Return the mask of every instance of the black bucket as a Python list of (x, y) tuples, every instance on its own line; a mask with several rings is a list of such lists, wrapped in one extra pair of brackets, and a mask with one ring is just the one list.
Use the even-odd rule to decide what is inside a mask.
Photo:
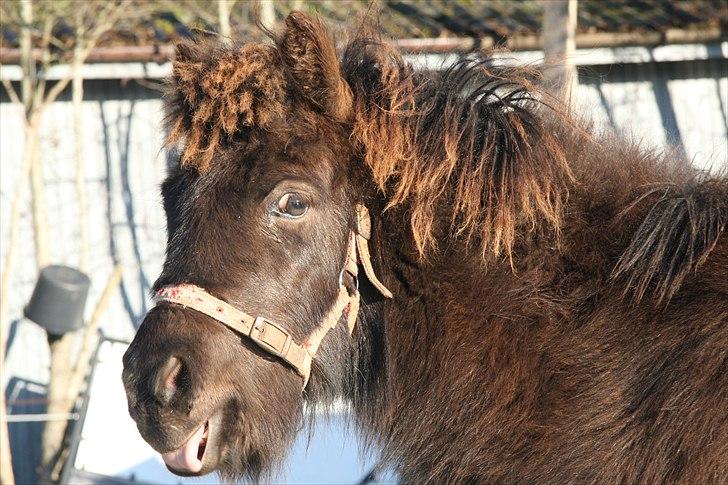
[(41, 270), (38, 280), (29, 303), (25, 309), (25, 316), (45, 329), (49, 335), (59, 336), (82, 327), (85, 305), (90, 285), (90, 280), (88, 276), (76, 269), (60, 265), (52, 265)]

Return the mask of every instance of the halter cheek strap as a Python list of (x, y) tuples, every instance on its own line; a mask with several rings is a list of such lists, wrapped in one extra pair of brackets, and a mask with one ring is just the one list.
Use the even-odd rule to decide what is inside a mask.
[(286, 329), (262, 316), (254, 317), (213, 296), (200, 287), (190, 284), (163, 287), (155, 294), (155, 301), (175, 303), (207, 315), (248, 338), (268, 353), (277, 357), (288, 363), (303, 379), (303, 388), (305, 388), (310, 375), (312, 361), (325, 335), (334, 328), (342, 316), (346, 317), (349, 334), (353, 332), (357, 317), (360, 303), (360, 295), (357, 283), (353, 288), (344, 282), (344, 274), (348, 273), (355, 283), (357, 279), (360, 262), (368, 279), (386, 298), (392, 298), (392, 294), (375, 275), (371, 264), (368, 243), (370, 236), (370, 222), (368, 210), (362, 205), (357, 205), (356, 230), (350, 235), (345, 263), (340, 275), (338, 296), (333, 306), (303, 344), (296, 343), (290, 333)]
[(358, 258), (362, 265), (365, 273), (368, 279), (384, 297), (391, 299), (393, 296), (391, 292), (379, 279), (376, 275), (372, 266), (368, 245), (368, 242), (371, 236), (371, 221), (368, 209), (362, 204), (356, 205), (356, 231), (354, 235), (356, 241), (355, 248)]

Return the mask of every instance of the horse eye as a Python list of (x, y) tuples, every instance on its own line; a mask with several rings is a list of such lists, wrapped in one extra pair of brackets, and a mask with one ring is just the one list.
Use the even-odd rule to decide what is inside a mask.
[(277, 207), (278, 212), (293, 217), (300, 217), (305, 214), (308, 208), (307, 204), (303, 199), (299, 193), (286, 193), (279, 199)]

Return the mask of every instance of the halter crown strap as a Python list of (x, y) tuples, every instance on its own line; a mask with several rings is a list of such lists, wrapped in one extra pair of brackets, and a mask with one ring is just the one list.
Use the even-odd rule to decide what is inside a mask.
[[(262, 316), (255, 317), (244, 312), (195, 285), (185, 284), (165, 287), (158, 290), (155, 296), (155, 302), (164, 301), (181, 305), (207, 315), (250, 339), (264, 350), (288, 363), (303, 379), (303, 388), (305, 388), (310, 375), (312, 360), (316, 353), (321, 342), (330, 329), (335, 327), (342, 315), (346, 317), (350, 336), (353, 331), (357, 319), (360, 302), (360, 295), (358, 288), (348, 289), (340, 277), (338, 296), (334, 304), (320, 324), (302, 345), (297, 344), (290, 333), (282, 327)], [(356, 205), (356, 232), (350, 235), (346, 259), (342, 273), (346, 271), (356, 280), (358, 273), (358, 261), (362, 264), (366, 275), (372, 284), (387, 298), (392, 298), (392, 294), (375, 275), (371, 263), (367, 242), (370, 237), (370, 223), (368, 210), (362, 205)]]

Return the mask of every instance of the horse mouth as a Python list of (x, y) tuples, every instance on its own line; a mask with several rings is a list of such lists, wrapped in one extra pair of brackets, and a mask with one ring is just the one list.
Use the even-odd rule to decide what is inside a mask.
[(166, 466), (172, 473), (182, 476), (194, 476), (203, 475), (214, 470), (220, 461), (219, 432), (219, 420), (218, 415), (214, 415), (202, 423), (186, 440), (178, 449), (160, 455)]

